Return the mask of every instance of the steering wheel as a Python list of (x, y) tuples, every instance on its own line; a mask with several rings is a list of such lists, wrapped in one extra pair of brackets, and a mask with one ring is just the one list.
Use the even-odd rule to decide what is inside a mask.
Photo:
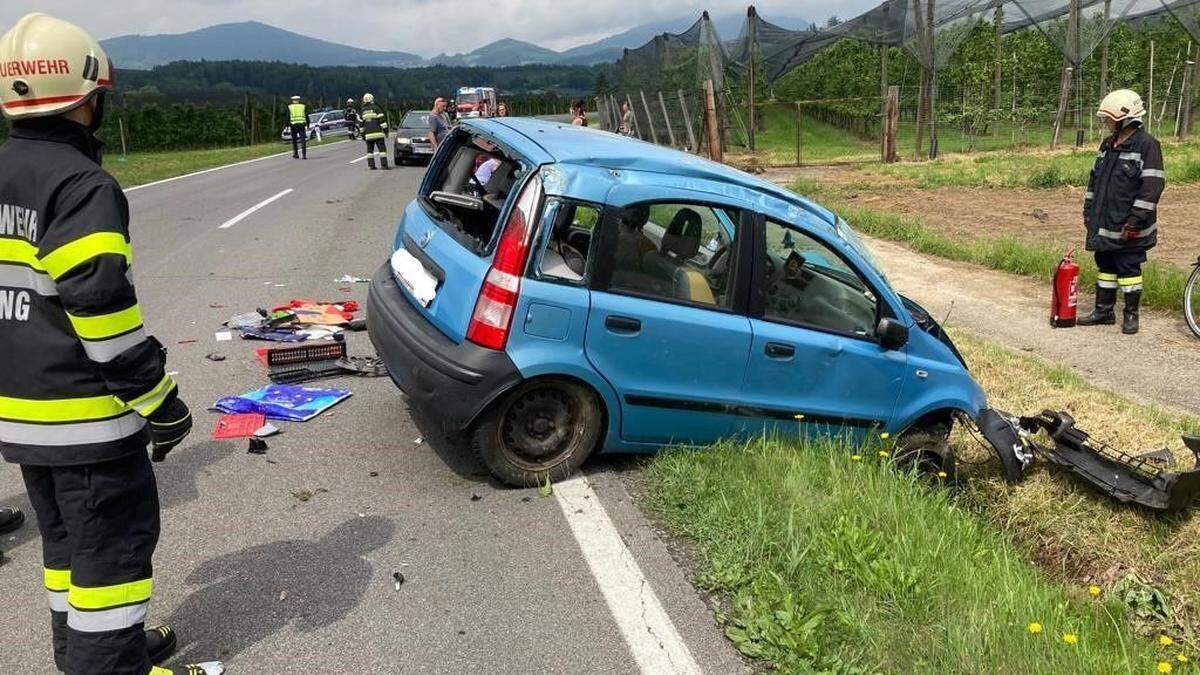
[(487, 190), (485, 186), (479, 181), (474, 172), (471, 172), (468, 177), (468, 181), (475, 184), (477, 188), (477, 192), (482, 196), (487, 194)]

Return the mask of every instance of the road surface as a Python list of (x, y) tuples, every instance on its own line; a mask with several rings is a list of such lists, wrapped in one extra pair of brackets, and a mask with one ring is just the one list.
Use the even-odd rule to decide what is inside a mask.
[[(197, 420), (192, 437), (157, 468), (164, 528), (155, 561), (155, 594), (150, 621), (169, 621), (181, 636), (180, 659), (225, 659), (231, 673), (452, 673), (456, 672), (727, 673), (745, 670), (665, 544), (630, 498), (637, 463), (617, 460), (590, 463), (586, 479), (561, 484), (552, 497), (496, 486), (468, 449), (440, 439), (428, 421), (416, 419), (387, 378), (325, 380), (354, 390), (353, 397), (311, 422), (287, 425), (263, 456), (246, 453), (246, 443), (208, 440), (216, 415), (204, 410), (222, 395), (246, 392), (268, 382), (252, 351), (265, 343), (215, 340), (222, 322), (233, 314), (284, 303), (291, 298), (365, 301), (366, 284), (335, 284), (344, 273), (368, 278), (388, 256), (396, 219), (419, 185), (421, 167), (368, 172), (358, 142), (311, 148), (307, 162), (274, 157), (130, 190), (136, 281), (147, 326), (169, 349), (169, 363)], [(36, 525), (0, 539), (9, 561), (0, 570), (5, 605), (0, 612), (0, 673), (53, 672)], [(16, 466), (0, 465), (0, 503), (30, 510)], [(350, 335), (351, 354), (372, 353), (366, 334)], [(406, 579), (397, 592), (393, 573)]]

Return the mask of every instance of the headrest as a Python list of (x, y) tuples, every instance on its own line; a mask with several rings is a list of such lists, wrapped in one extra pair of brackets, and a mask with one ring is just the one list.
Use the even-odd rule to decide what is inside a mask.
[(676, 213), (662, 238), (661, 253), (665, 255), (672, 254), (679, 258), (692, 258), (699, 252), (702, 226), (700, 215), (692, 209), (683, 208)]

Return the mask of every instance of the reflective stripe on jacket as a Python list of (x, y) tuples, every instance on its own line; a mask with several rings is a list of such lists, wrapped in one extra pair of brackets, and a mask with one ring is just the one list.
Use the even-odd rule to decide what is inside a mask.
[(307, 124), (307, 119), (306, 106), (302, 103), (292, 103), (288, 105), (290, 124)]
[[(1155, 138), (1139, 127), (1122, 144), (1113, 147), (1114, 135), (1102, 141), (1092, 170), (1084, 202), (1084, 213), (1087, 230), (1086, 249), (1092, 251), (1148, 250), (1157, 244), (1157, 205), (1165, 186), (1165, 172), (1160, 144)], [(1124, 233), (1126, 223), (1138, 234), (1134, 237), (1126, 237)]]
[(375, 140), (385, 138), (387, 133), (387, 125), (385, 115), (376, 110), (373, 106), (369, 105), (363, 107), (360, 117), (363, 134), (363, 138), (367, 140)]
[(176, 382), (164, 372), (165, 357), (161, 346), (146, 334), (131, 275), (132, 251), (128, 234), (128, 205), (120, 186), (98, 165), (99, 147), (85, 127), (56, 117), (15, 122), (10, 139), (0, 150), (0, 373), (0, 454), (9, 462), (49, 466), (95, 463), (146, 450), (145, 418), (176, 396)]

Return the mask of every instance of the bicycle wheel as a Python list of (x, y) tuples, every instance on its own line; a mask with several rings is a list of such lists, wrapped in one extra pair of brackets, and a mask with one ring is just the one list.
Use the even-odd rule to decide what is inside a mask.
[(1193, 334), (1200, 338), (1200, 325), (1196, 322), (1200, 316), (1200, 294), (1197, 290), (1197, 286), (1200, 282), (1200, 259), (1191, 273), (1184, 290), (1183, 307), (1186, 321)]

